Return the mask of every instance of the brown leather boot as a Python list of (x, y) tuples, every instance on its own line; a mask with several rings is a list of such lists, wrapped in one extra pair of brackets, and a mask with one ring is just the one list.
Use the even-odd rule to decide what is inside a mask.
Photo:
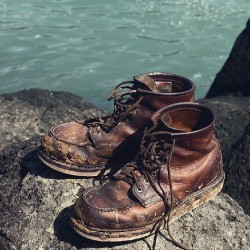
[(216, 196), (223, 186), (224, 176), (222, 165), (222, 158), (219, 144), (213, 133), (215, 118), (213, 111), (205, 105), (194, 103), (181, 103), (165, 107), (152, 115), (152, 126), (145, 129), (140, 147), (140, 151), (135, 161), (127, 164), (101, 186), (95, 186), (85, 190), (79, 198), (75, 206), (75, 215), (71, 219), (74, 230), (81, 235), (87, 238), (99, 241), (124, 241), (138, 239), (156, 233), (167, 220), (167, 225), (173, 221)]
[(95, 118), (82, 123), (72, 122), (58, 125), (50, 129), (50, 131), (44, 135), (41, 141), (41, 146), (39, 150), (39, 157), (48, 166), (60, 172), (78, 176), (96, 176), (106, 174), (112, 169), (115, 173), (118, 169), (119, 165), (129, 161), (134, 157), (138, 149), (143, 129), (149, 120), (152, 114), (157, 110), (172, 103), (188, 101), (193, 101), (195, 85), (189, 80), (181, 76), (171, 74), (155, 72), (135, 76), (133, 81), (125, 82), (118, 85), (111, 94), (110, 99), (114, 99), (114, 112), (112, 115), (100, 118)]

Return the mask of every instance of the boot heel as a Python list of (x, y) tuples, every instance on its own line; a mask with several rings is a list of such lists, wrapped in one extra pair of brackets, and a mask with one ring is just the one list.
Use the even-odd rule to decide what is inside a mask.
[(185, 198), (177, 207), (175, 207), (171, 213), (170, 218), (170, 223), (173, 222), (190, 211), (198, 207), (212, 199), (220, 192), (223, 187), (225, 176), (224, 172), (222, 169), (221, 171), (217, 178), (210, 183), (209, 185), (202, 189), (193, 193)]

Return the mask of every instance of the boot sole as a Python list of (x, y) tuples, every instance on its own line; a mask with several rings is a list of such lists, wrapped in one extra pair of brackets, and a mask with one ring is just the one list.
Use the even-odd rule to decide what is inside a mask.
[[(56, 171), (66, 174), (74, 176), (87, 177), (92, 177), (103, 176), (109, 174), (111, 170), (111, 168), (105, 168), (105, 166), (101, 165), (85, 165), (81, 167), (80, 167), (55, 160), (50, 158), (40, 150), (38, 150), (38, 156), (41, 161), (46, 165)], [(99, 168), (98, 170), (94, 170), (95, 166), (96, 168), (100, 167)]]
[[(146, 226), (135, 229), (126, 229), (126, 231), (118, 230), (104, 229), (94, 228), (83, 224), (84, 222), (71, 218), (71, 225), (74, 230), (79, 234), (84, 237), (92, 240), (104, 242), (114, 242), (129, 241), (138, 239), (146, 237), (151, 235), (155, 233), (155, 222)], [(200, 206), (206, 202), (214, 198), (221, 190), (223, 186), (225, 175), (223, 170), (221, 170), (220, 175), (207, 186), (193, 193), (188, 196), (176, 207), (172, 211), (170, 217), (170, 224), (176, 220), (190, 211)]]

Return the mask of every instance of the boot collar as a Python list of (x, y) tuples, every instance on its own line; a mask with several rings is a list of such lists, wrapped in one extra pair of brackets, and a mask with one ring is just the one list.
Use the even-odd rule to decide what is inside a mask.
[[(215, 115), (212, 109), (209, 107), (199, 103), (183, 102), (185, 103), (179, 103), (167, 106), (157, 111), (151, 116), (151, 120), (154, 125), (159, 122), (164, 124), (169, 132), (171, 137), (174, 138), (184, 137), (197, 136), (210, 131), (213, 129), (215, 121)], [(191, 127), (193, 123), (194, 127)]]
[(195, 89), (195, 84), (190, 80), (182, 76), (177, 75), (168, 73), (158, 72), (149, 72), (151, 73), (147, 73), (134, 76), (134, 81), (137, 85), (138, 89), (138, 92), (143, 94), (150, 95), (155, 94), (163, 96), (176, 96), (183, 95), (191, 93), (193, 93)]

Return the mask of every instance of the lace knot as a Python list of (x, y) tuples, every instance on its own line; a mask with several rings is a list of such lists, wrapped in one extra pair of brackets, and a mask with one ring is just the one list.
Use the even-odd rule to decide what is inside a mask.
[[(143, 98), (138, 92), (135, 86), (134, 82), (128, 81), (124, 82), (123, 82), (116, 86), (114, 90), (113, 90), (108, 98), (109, 101), (113, 99), (114, 101), (114, 110), (113, 114), (103, 117), (99, 118), (99, 117), (88, 120), (83, 123), (83, 124), (87, 126), (98, 127), (98, 131), (96, 132), (100, 132), (100, 128), (105, 131), (107, 132), (111, 131), (112, 128), (121, 122), (127, 119), (128, 117), (129, 116), (134, 114), (134, 110), (138, 108)], [(129, 86), (130, 83), (133, 86)]]

